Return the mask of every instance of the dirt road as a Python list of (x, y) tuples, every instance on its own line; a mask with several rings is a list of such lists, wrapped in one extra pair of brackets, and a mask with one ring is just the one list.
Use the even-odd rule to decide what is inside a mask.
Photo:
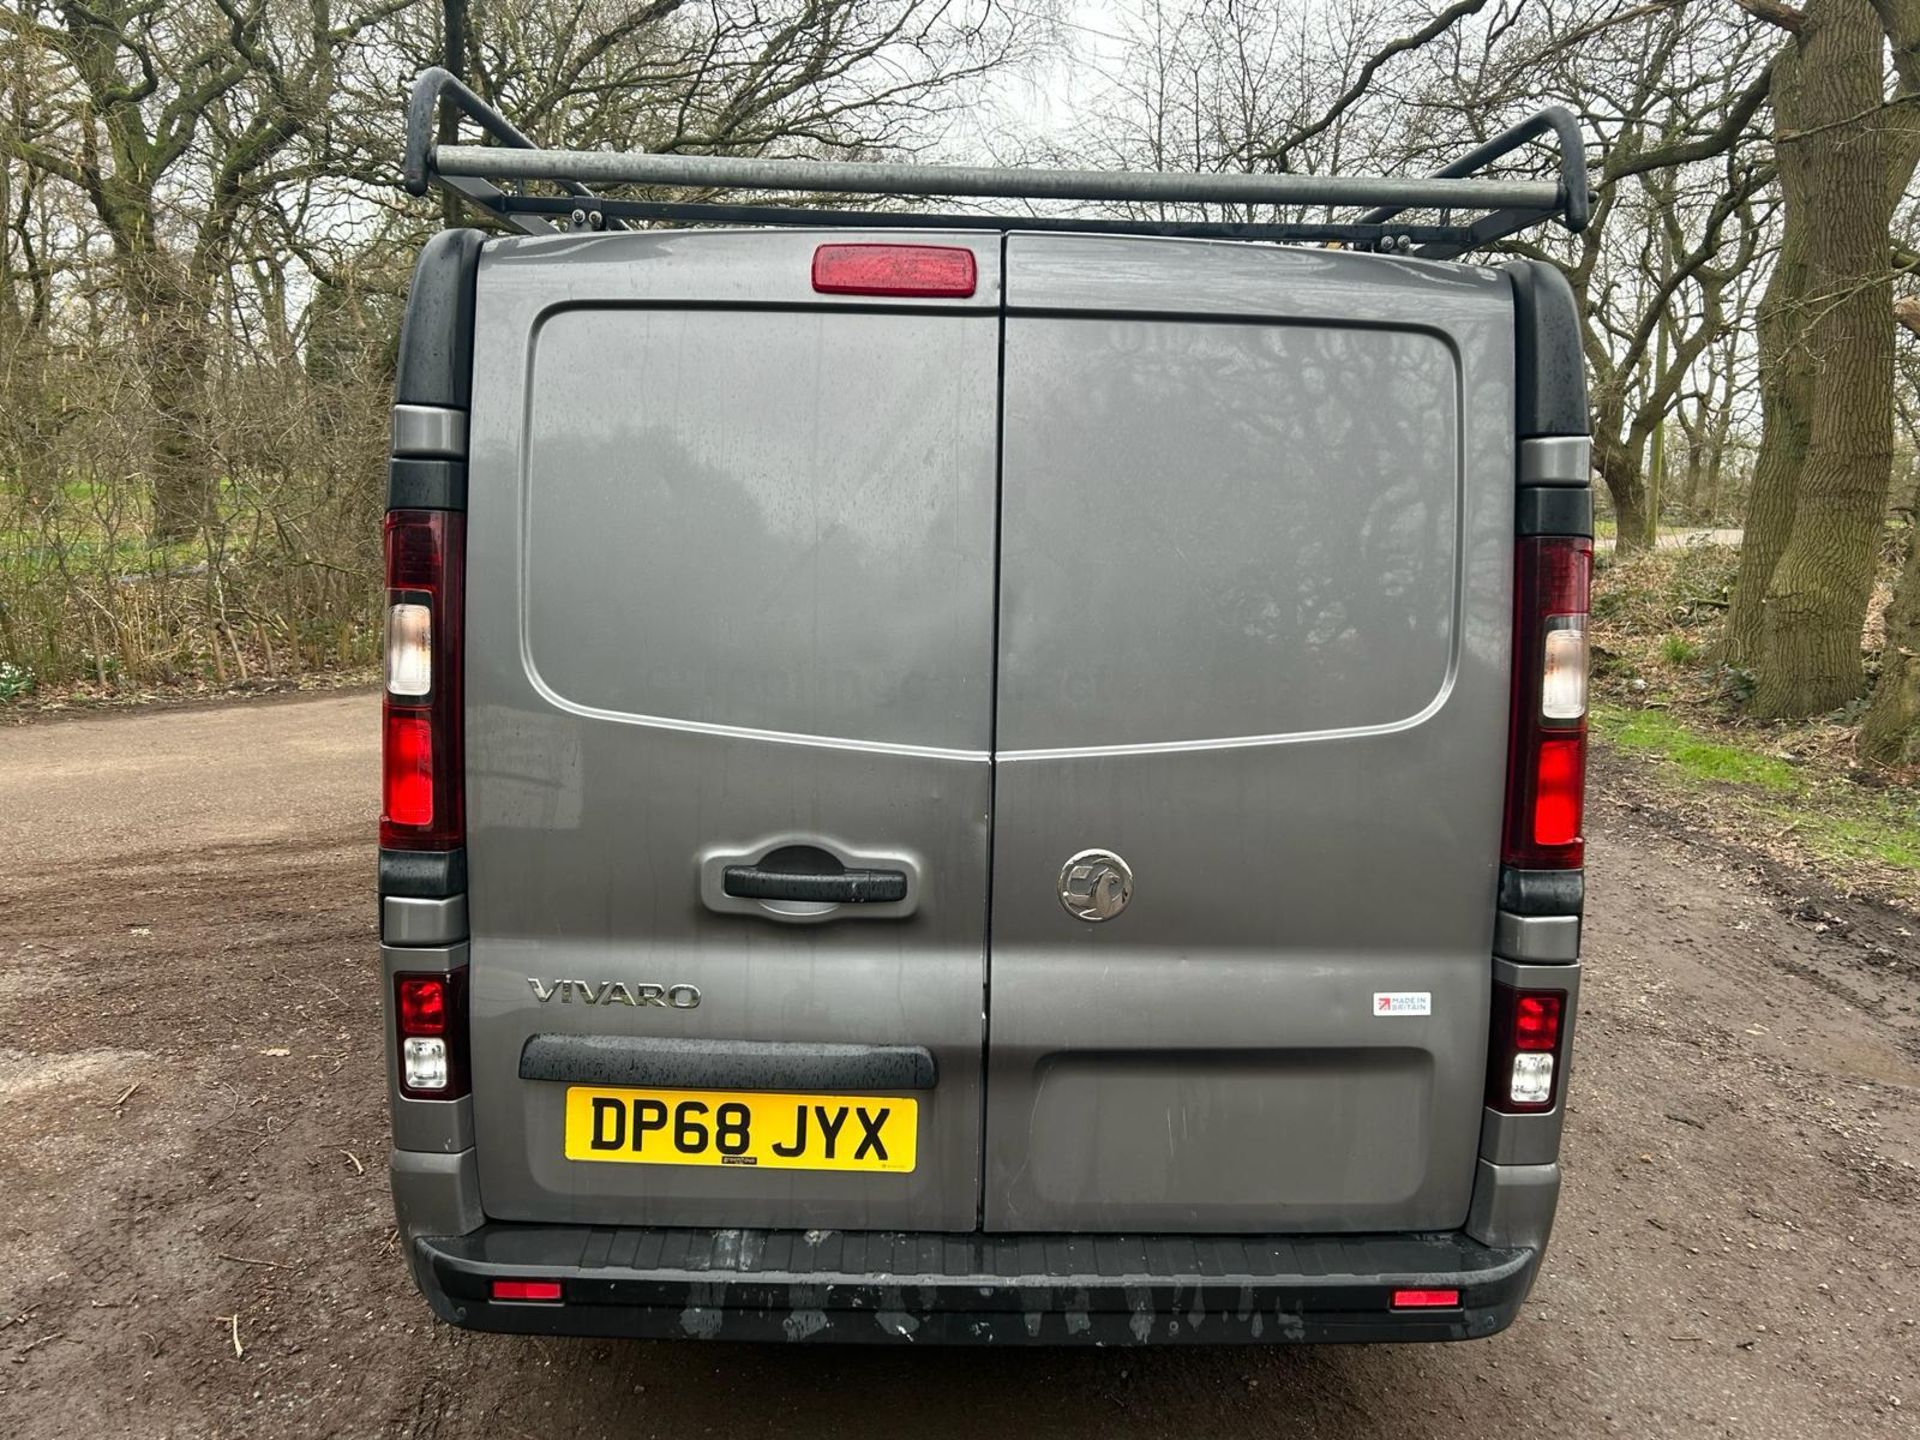
[(1570, 1181), (1545, 1275), (1517, 1326), (1492, 1341), (1450, 1347), (1124, 1352), (860, 1351), (538, 1341), (461, 1334), (430, 1321), (394, 1252), (385, 1179), (372, 876), (375, 702), (362, 694), (0, 730), (0, 1435), (28, 1440), (72, 1436), (646, 1436), (1046, 1434), (1224, 1436), (1911, 1436), (1920, 1401), (1920, 947), (1906, 918), (1715, 846), (1633, 799), (1634, 775), (1602, 765), (1595, 787), (1587, 979), (1566, 1157)]

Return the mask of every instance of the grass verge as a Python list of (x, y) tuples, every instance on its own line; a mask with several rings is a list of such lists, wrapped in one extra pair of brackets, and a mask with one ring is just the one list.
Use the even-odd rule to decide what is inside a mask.
[(1911, 899), (1920, 897), (1920, 792), (1904, 784), (1858, 770), (1844, 771), (1780, 746), (1780, 732), (1699, 727), (1667, 711), (1601, 703), (1592, 710), (1592, 729), (1601, 745), (1640, 761), (1647, 779), (1663, 791), (1700, 802), (1696, 808), (1705, 822), (1765, 851), (1813, 861), (1842, 880), (1887, 888)]

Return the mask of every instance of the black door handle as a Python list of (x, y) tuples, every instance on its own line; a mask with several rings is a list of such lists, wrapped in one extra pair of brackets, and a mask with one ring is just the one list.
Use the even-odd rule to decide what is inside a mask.
[(831, 903), (882, 903), (903, 901), (907, 894), (907, 877), (902, 871), (851, 869), (830, 873), (776, 870), (757, 865), (731, 865), (723, 870), (723, 894), (733, 898)]

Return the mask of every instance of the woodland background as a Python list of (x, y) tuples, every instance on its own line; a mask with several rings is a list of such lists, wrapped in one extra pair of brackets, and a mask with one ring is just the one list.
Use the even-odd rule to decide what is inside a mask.
[[(1909, 767), (1920, 753), (1920, 553), (1910, 543), (1920, 486), (1920, 0), (1454, 0), (1111, 0), (563, 0), (98, 0), (0, 5), (0, 705), (294, 681), (364, 668), (378, 649), (379, 530), (392, 356), (412, 256), (426, 234), (472, 217), (397, 189), (404, 84), (422, 66), (445, 63), (543, 144), (705, 152), (1243, 171), (1415, 172), (1431, 169), (1549, 102), (1582, 116), (1598, 209), (1583, 235), (1535, 231), (1499, 247), (1561, 265), (1578, 296), (1591, 375), (1595, 454), (1616, 589), (1602, 600), (1601, 682), (1661, 691), (1709, 725), (1815, 721), (1843, 729), (1862, 762)], [(1745, 538), (1648, 570), (1656, 539), (1674, 525), (1740, 529)], [(1627, 639), (1606, 645), (1608, 604)]]

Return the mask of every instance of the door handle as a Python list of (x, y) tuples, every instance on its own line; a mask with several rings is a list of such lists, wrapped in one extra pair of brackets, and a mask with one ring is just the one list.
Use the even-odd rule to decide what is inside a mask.
[(889, 903), (905, 900), (909, 879), (901, 870), (847, 869), (832, 873), (778, 870), (759, 865), (729, 865), (723, 871), (723, 893), (732, 898), (827, 903)]

